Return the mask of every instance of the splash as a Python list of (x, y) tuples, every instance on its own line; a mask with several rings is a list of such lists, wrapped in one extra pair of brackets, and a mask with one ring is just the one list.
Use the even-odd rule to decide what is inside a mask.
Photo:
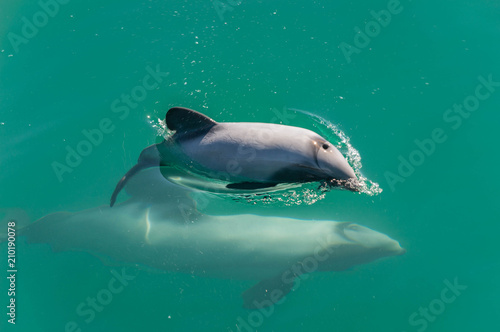
[(168, 129), (165, 121), (159, 118), (153, 119), (148, 114), (147, 118), (150, 125), (155, 131), (157, 137), (161, 137), (165, 139), (166, 139), (172, 135), (174, 133)]
[[(325, 183), (314, 182), (295, 184), (281, 184), (273, 188), (248, 191), (238, 191), (226, 188), (227, 182), (195, 174), (188, 171), (175, 168), (171, 168), (162, 172), (167, 179), (178, 184), (195, 189), (207, 195), (212, 195), (222, 198), (248, 204), (282, 206), (305, 205), (311, 205), (325, 198), (327, 192), (331, 191), (334, 187)], [(348, 136), (334, 124), (323, 118), (309, 112), (297, 109), (290, 108), (286, 110), (307, 116), (308, 121), (313, 120), (312, 125), (316, 131), (333, 144), (344, 155), (354, 171), (358, 180), (355, 185), (358, 192), (372, 196), (382, 192), (380, 186), (363, 176), (361, 170), (362, 166), (360, 153), (352, 145)], [(159, 118), (155, 120), (150, 119), (149, 123), (156, 132), (158, 136), (167, 139), (173, 134), (166, 126), (165, 122)], [(334, 190), (346, 190), (340, 188)]]
[[(284, 190), (278, 190), (273, 192), (269, 192), (265, 194), (231, 194), (231, 199), (238, 202), (248, 203), (256, 205), (269, 205), (278, 206), (311, 205), (325, 198), (327, 190), (325, 190), (316, 183), (307, 183), (305, 184), (297, 185), (296, 188)], [(214, 194), (219, 196), (221, 194)]]
[(361, 156), (358, 150), (353, 147), (348, 136), (333, 123), (315, 114), (302, 110), (290, 108), (289, 110), (307, 115), (309, 117), (314, 120), (313, 126), (329, 141), (336, 145), (337, 149), (344, 155), (354, 171), (359, 181), (359, 190), (360, 192), (371, 196), (380, 194), (382, 190), (378, 184), (366, 178), (361, 172), (362, 165), (361, 160)]

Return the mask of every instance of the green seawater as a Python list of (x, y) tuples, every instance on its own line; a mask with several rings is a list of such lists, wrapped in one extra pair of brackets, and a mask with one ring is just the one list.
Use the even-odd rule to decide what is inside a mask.
[[(380, 231), (399, 241), (408, 253), (337, 273), (315, 272), (302, 281), (283, 303), (263, 312), (243, 310), (239, 295), (255, 281), (208, 279), (173, 273), (159, 273), (136, 269), (137, 277), (88, 323), (75, 311), (79, 305), (108, 285), (112, 271), (122, 269), (83, 252), (53, 253), (48, 244), (27, 245), (22, 237), (16, 239), (16, 325), (8, 323), (7, 243), (0, 244), (0, 331), (239, 331), (345, 331), (349, 332), (500, 331), (499, 243), (500, 223), (498, 170), (500, 166), (497, 135), (500, 118), (500, 1), (252, 1), (179, 1), (46, 1), (45, 12), (37, 1), (2, 0), (0, 10), (0, 208), (31, 221), (56, 211), (76, 211), (107, 204), (118, 179), (135, 163), (142, 148), (156, 142), (162, 132), (159, 120), (172, 105), (196, 109), (219, 121), (275, 122), (316, 129), (314, 119), (296, 115), (295, 110), (304, 110), (336, 125), (360, 154), (363, 176), (379, 185), (383, 192), (373, 195), (331, 190), (313, 204), (253, 204), (221, 198), (206, 208), (206, 213), (252, 213), (302, 218), (352, 221)], [(76, 165), (58, 176), (54, 164), (64, 164), (69, 149), (76, 149), (86, 138), (83, 132), (104, 126), (108, 132)], [(144, 83), (148, 70), (166, 73)], [(121, 100), (134, 92), (137, 100)], [(461, 285), (459, 290), (450, 290), (450, 283)]]

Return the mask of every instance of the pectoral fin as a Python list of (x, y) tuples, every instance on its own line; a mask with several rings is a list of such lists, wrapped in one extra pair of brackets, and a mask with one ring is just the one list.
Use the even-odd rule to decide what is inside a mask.
[(251, 190), (258, 189), (274, 187), (278, 184), (276, 183), (271, 183), (251, 182), (242, 182), (238, 183), (232, 183), (227, 185), (226, 188), (231, 189)]
[(294, 285), (295, 276), (289, 271), (288, 271), (272, 278), (263, 280), (251, 288), (242, 293), (243, 303), (244, 308), (249, 309), (257, 309), (271, 306), (281, 301), (292, 289)]
[(129, 170), (120, 180), (116, 186), (110, 200), (110, 207), (113, 207), (118, 195), (130, 178), (140, 171), (147, 168), (152, 167), (154, 166), (152, 165), (151, 165), (143, 163), (138, 163)]

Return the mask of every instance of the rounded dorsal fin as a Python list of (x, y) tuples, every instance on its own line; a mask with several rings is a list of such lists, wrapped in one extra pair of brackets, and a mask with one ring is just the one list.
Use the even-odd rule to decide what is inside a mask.
[(196, 111), (181, 107), (172, 107), (167, 113), (165, 119), (168, 129), (173, 130), (177, 132), (183, 132), (204, 130), (213, 126), (218, 123), (210, 118)]

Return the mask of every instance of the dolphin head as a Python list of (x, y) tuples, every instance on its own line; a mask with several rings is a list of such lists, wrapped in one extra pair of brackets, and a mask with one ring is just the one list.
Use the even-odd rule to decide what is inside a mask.
[(354, 223), (346, 222), (340, 222), (335, 224), (333, 228), (327, 236), (326, 246), (323, 246), (324, 252), (327, 257), (321, 269), (331, 271), (339, 271), (344, 270), (356, 265), (368, 263), (384, 257), (403, 255), (407, 251), (400, 246), (399, 242), (384, 234)]
[(354, 171), (347, 161), (341, 153), (333, 144), (322, 138), (318, 136), (319, 137), (313, 140), (313, 144), (316, 151), (316, 161), (318, 166), (324, 173), (333, 178), (339, 180), (347, 180), (352, 178), (356, 178)]
[(399, 242), (382, 233), (373, 230), (367, 227), (352, 223), (346, 222), (339, 225), (338, 224), (339, 232), (343, 232), (343, 235), (349, 240), (355, 243), (369, 251), (375, 251), (384, 256), (402, 255), (407, 251), (400, 246)]

